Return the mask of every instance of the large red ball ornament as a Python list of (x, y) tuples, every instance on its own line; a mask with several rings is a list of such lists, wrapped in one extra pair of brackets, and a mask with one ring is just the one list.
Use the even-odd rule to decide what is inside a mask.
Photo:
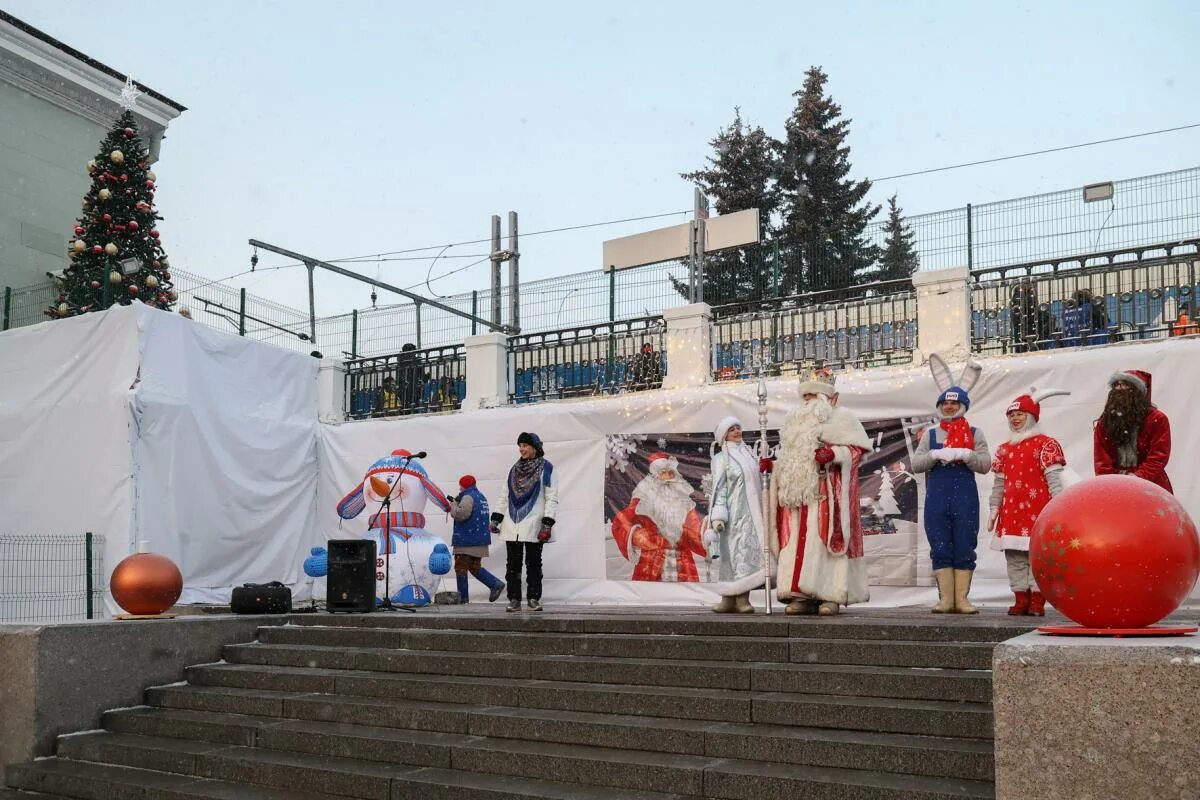
[(102, 215), (102, 220), (107, 223), (112, 221), (112, 217), (111, 215), (106, 213)]
[(104, 252), (104, 248), (99, 245), (92, 245), (91, 251), (94, 255), (98, 255)]
[(128, 290), (129, 294), (135, 296), (139, 293), (139, 288), (135, 285), (129, 285)]
[(127, 224), (128, 229), (136, 231), (139, 227), (139, 224), (134, 220), (130, 220)]
[(1042, 511), (1030, 536), (1030, 558), (1033, 575), (1048, 602), (1077, 624), (1092, 628), (1137, 628), (1152, 625), (1173, 612), (1189, 595), (1200, 574), (1200, 540), (1194, 523), (1174, 495), (1148, 481), (1128, 475), (1105, 475), (1081, 481), (1054, 498)]
[(148, 180), (146, 181), (145, 182), (145, 187), (150, 190), (153, 190), (155, 187), (154, 181)]
[(151, 237), (156, 239), (160, 237), (160, 232), (156, 229), (152, 229), (148, 232)]
[(160, 555), (148, 553), (139, 553), (127, 557), (119, 563), (113, 572), (110, 581), (110, 591), (116, 603), (128, 613), (138, 615), (152, 615), (162, 613), (175, 604), (181, 594), (183, 586), (182, 576), (176, 565), (169, 559)]
[(135, 131), (132, 127), (128, 127), (124, 129), (124, 134), (128, 137), (132, 137), (135, 135)]
[(75, 226), (74, 231), (77, 236), (82, 235), (84, 232), (84, 228), (81, 226)]

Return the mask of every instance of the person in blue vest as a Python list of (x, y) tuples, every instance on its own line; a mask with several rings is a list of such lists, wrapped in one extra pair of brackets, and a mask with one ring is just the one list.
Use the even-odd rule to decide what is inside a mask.
[(459, 481), (460, 492), (456, 497), (450, 498), (450, 515), (453, 520), (452, 542), (455, 572), (460, 603), (465, 604), (469, 603), (468, 575), (473, 576), (489, 588), (489, 603), (499, 598), (505, 587), (505, 583), (482, 567), (482, 558), (488, 555), (491, 543), (489, 519), (490, 512), (487, 500), (476, 484), (476, 479), (471, 475), (463, 475)]
[(912, 457), (913, 473), (927, 473), (924, 510), (924, 523), (940, 597), (932, 613), (974, 614), (978, 611), (967, 599), (976, 563), (976, 549), (980, 524), (980, 501), (975, 475), (987, 473), (991, 467), (991, 457), (983, 431), (970, 425), (964, 415), (971, 405), (968, 390), (975, 385), (981, 370), (977, 364), (969, 363), (957, 382), (952, 381), (951, 373), (940, 357), (932, 355), (929, 364), (941, 393), (937, 400), (938, 420), (922, 433), (918, 446)]

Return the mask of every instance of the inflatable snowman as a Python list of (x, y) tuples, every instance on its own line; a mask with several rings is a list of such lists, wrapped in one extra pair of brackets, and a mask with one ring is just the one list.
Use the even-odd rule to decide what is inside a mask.
[[(370, 507), (366, 537), (376, 542), (377, 598), (390, 597), (393, 603), (422, 607), (432, 601), (441, 576), (450, 573), (453, 558), (447, 545), (425, 529), (424, 511), (429, 500), (442, 511), (449, 511), (447, 496), (430, 479), (416, 457), (401, 448), (373, 463), (362, 481), (337, 504), (337, 514), (344, 519), (353, 519)], [(327, 572), (327, 555), (322, 548), (314, 548), (311, 557), (304, 562), (305, 572), (317, 578)]]

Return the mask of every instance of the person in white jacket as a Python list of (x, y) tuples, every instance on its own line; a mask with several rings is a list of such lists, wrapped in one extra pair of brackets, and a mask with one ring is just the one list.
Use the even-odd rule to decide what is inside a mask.
[(558, 503), (557, 485), (552, 463), (545, 459), (542, 441), (535, 433), (522, 432), (517, 440), (520, 457), (510, 470), (506, 483), (506, 491), (502, 492), (491, 516), (491, 530), (505, 540), (507, 553), (506, 577), (508, 602), (506, 612), (520, 611), (522, 596), (521, 572), (523, 560), (526, 568), (528, 607), (530, 611), (541, 611), (542, 577), (542, 549), (544, 544), (551, 541)]

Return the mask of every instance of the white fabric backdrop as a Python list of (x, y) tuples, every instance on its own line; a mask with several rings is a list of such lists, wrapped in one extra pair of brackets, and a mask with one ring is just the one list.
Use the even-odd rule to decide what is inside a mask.
[(138, 340), (135, 313), (130, 307), (108, 313), (88, 315), (5, 331), (0, 340), (0, 532), (17, 536), (80, 534), (88, 531), (105, 536), (104, 564), (109, 571), (129, 552), (133, 487), (129, 400), (138, 367)]
[[(602, 513), (606, 436), (613, 433), (707, 432), (726, 413), (738, 414), (751, 430), (758, 426), (754, 385), (736, 384), (395, 420), (326, 425), (317, 423), (317, 360), (209, 329), (137, 304), (126, 308), (0, 333), (0, 500), (5, 534), (103, 533), (108, 571), (141, 540), (179, 562), (186, 578), (185, 602), (226, 601), (231, 587), (246, 581), (285, 580), (305, 596), (301, 564), (308, 548), (330, 538), (362, 535), (366, 516), (342, 524), (334, 511), (337, 501), (362, 478), (366, 465), (394, 449), (427, 450), (429, 475), (450, 494), (465, 471), (476, 475), (484, 492), (495, 497), (516, 454), (515, 436), (524, 429), (542, 435), (562, 487), (557, 542), (546, 549), (547, 602), (695, 604), (712, 601), (711, 589), (701, 585), (671, 585), (605, 580), (606, 527)], [(1191, 420), (1200, 342), (1194, 338), (988, 360), (968, 418), (985, 431), (993, 448), (1005, 439), (1004, 407), (1032, 385), (1072, 389), (1075, 395), (1046, 402), (1042, 426), (1063, 442), (1069, 463), (1083, 477), (1091, 476), (1091, 425), (1104, 403), (1107, 375), (1119, 368), (1144, 368), (1155, 375), (1154, 400), (1173, 420), (1174, 447), (1169, 471), (1179, 497), (1195, 519), (1200, 513), (1200, 474), (1191, 467), (1200, 442), (1200, 427)], [(844, 404), (864, 418), (903, 418), (929, 414), (936, 391), (926, 369), (912, 368), (843, 375), (840, 384)], [(895, 537), (868, 537), (873, 576), (928, 582), (927, 548), (921, 535), (905, 544)], [(982, 536), (976, 597), (1000, 600), (1007, 594), (1002, 555), (990, 550)], [(796, 380), (770, 382), (770, 426), (777, 426), (797, 400)], [(874, 586), (873, 603), (925, 602), (931, 589)], [(448, 520), (431, 514), (430, 529), (448, 539)], [(503, 556), (499, 545), (486, 566), (502, 574)], [(985, 501), (991, 478), (980, 478), (980, 498)]]
[(197, 325), (178, 316), (143, 309), (138, 318), (142, 351), (140, 380), (132, 405), (138, 430), (134, 445), (135, 488), (134, 525), (137, 540), (147, 540), (149, 549), (174, 559), (186, 578), (182, 603), (227, 602), (231, 587), (246, 582), (282, 581), (294, 585), (303, 579), (301, 567), (315, 508), (318, 466), (316, 455), (317, 425), (316, 377), (319, 362), (311, 357)]
[(231, 587), (246, 581), (300, 581), (303, 546), (311, 537), (318, 469), (317, 453), (316, 359), (211, 329), (137, 303), (131, 306), (10, 331), (0, 335), (0, 493), (4, 533), (23, 535), (94, 532), (106, 536), (104, 586), (112, 569), (143, 540), (150, 551), (166, 554), (180, 566), (186, 583), (181, 602), (227, 602)]
[[(322, 470), (317, 509), (318, 539), (360, 535), (366, 524), (360, 520), (340, 524), (333, 509), (373, 460), (397, 448), (429, 451), (425, 464), (436, 483), (452, 494), (462, 473), (474, 474), (488, 497), (502, 490), (504, 476), (516, 456), (515, 437), (524, 429), (539, 433), (560, 478), (561, 504), (555, 542), (545, 552), (547, 602), (596, 603), (702, 603), (715, 597), (707, 586), (605, 580), (603, 490), (606, 434), (708, 431), (725, 414), (736, 414), (753, 430), (759, 425), (754, 384), (726, 384), (701, 388), (590, 400), (556, 402), (460, 414), (323, 426), (320, 445)], [(1063, 442), (1069, 464), (1082, 477), (1091, 477), (1092, 420), (1100, 413), (1107, 393), (1106, 377), (1117, 369), (1138, 368), (1155, 373), (1154, 401), (1173, 418), (1174, 448), (1169, 470), (1178, 495), (1195, 519), (1200, 508), (1200, 479), (1189, 464), (1200, 443), (1200, 428), (1189, 420), (1200, 341), (1177, 339), (1135, 345), (983, 360), (985, 373), (973, 393), (969, 420), (984, 431), (993, 449), (1006, 438), (1005, 409), (1010, 401), (1033, 386), (1071, 389), (1073, 396), (1047, 400), (1042, 415), (1043, 429)], [(864, 419), (930, 416), (937, 391), (925, 367), (845, 374), (838, 382), (844, 404)], [(894, 567), (905, 555), (896, 548), (915, 548), (907, 562), (914, 565), (913, 588), (873, 587), (872, 601), (885, 604), (932, 601), (927, 542), (922, 534), (905, 543), (891, 536), (868, 537), (873, 577), (883, 574), (881, 554)], [(975, 597), (998, 602), (1009, 596), (1002, 553), (989, 550), (986, 532), (981, 532)], [(798, 399), (796, 379), (770, 381), (769, 424), (774, 428)], [(502, 575), (503, 548), (497, 545), (484, 565)], [(429, 528), (448, 539), (449, 525), (444, 516), (430, 516)], [(985, 507), (992, 477), (979, 478), (981, 505)], [(894, 583), (898, 569), (885, 571)]]

